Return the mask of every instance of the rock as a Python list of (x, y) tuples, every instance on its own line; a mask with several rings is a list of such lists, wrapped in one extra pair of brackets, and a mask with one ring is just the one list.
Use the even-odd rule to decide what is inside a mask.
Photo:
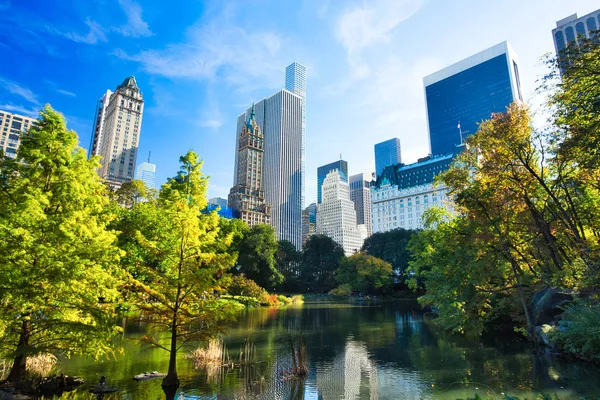
[(548, 335), (551, 331), (555, 329), (552, 325), (545, 324), (541, 326), (536, 326), (534, 330), (535, 340), (537, 342), (546, 346), (551, 349), (554, 349), (554, 344), (549, 340)]
[(156, 371), (151, 371), (153, 372), (147, 372), (134, 376), (133, 379), (139, 381), (148, 380), (161, 377), (165, 377), (167, 375)]
[(570, 294), (558, 288), (546, 288), (535, 293), (531, 299), (529, 306), (534, 326), (540, 326), (558, 321), (564, 311), (564, 307), (573, 301), (573, 296)]

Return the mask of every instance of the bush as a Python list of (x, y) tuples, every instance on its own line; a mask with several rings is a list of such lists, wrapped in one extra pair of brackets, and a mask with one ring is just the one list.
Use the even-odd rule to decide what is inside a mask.
[(345, 283), (334, 289), (330, 291), (331, 296), (344, 297), (350, 295), (352, 292), (352, 288), (350, 284)]
[(294, 304), (303, 304), (304, 302), (304, 300), (303, 295), (295, 295), (291, 297), (291, 303)]
[(600, 305), (596, 302), (578, 300), (572, 305), (568, 307), (563, 316), (563, 320), (559, 322), (559, 329), (555, 329), (548, 333), (549, 338), (558, 348), (579, 358), (590, 361), (600, 361)]
[(228, 293), (233, 296), (247, 296), (256, 298), (260, 300), (261, 296), (268, 295), (265, 289), (261, 287), (253, 281), (241, 275), (232, 277), (228, 290)]
[(277, 297), (280, 303), (284, 305), (287, 305), (292, 303), (292, 299), (287, 297), (283, 295), (280, 295)]

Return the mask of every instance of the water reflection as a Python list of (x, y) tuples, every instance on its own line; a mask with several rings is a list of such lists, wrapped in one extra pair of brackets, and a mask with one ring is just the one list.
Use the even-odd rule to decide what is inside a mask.
[[(563, 399), (578, 399), (582, 396), (593, 398), (600, 396), (600, 385), (596, 382), (600, 370), (593, 366), (558, 361), (514, 338), (498, 337), (485, 340), (460, 338), (439, 332), (428, 319), (424, 319), (416, 304), (406, 302), (390, 305), (306, 304), (301, 308), (248, 310), (225, 340), (232, 359), (248, 338), (255, 344), (257, 363), (236, 369), (211, 366), (197, 370), (183, 357), (178, 364), (182, 386), (176, 399), (262, 399), (267, 400), (326, 399), (343, 400), (424, 399), (453, 399), (471, 397), (475, 394), (509, 393), (516, 396), (532, 398), (531, 392), (557, 393)], [(134, 342), (124, 338), (125, 351), (114, 360), (96, 363), (84, 358), (69, 359), (64, 363), (67, 374), (78, 374), (93, 382), (98, 374), (104, 374), (124, 390), (114, 399), (165, 399), (159, 381), (131, 382), (131, 376), (147, 370), (166, 370), (168, 356), (158, 350), (143, 350)], [(287, 347), (279, 338), (289, 329), (302, 331), (306, 339), (310, 371), (307, 380), (286, 380), (283, 373), (291, 369), (291, 358)], [(124, 322), (128, 339), (144, 332), (143, 323), (128, 320)], [(69, 398), (90, 398), (81, 392)]]

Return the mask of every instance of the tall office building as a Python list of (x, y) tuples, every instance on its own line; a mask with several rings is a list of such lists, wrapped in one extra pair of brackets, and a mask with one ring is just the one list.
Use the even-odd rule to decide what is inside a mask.
[(364, 178), (364, 174), (360, 173), (352, 176), (349, 178), (350, 198), (354, 204), (357, 220), (357, 224), (365, 226), (368, 236), (372, 235), (371, 205), (371, 200), (370, 185), (369, 181)]
[[(265, 201), (271, 208), (271, 223), (276, 233), (278, 240), (287, 240), (292, 242), (299, 251), (302, 245), (302, 211), (304, 196), (304, 173), (305, 159), (304, 146), (305, 142), (304, 111), (304, 98), (286, 89), (282, 89), (273, 95), (256, 103), (254, 107), (255, 113), (255, 120), (264, 135), (263, 189), (265, 193)], [(249, 108), (237, 118), (237, 131), (239, 133), (253, 111)], [(238, 160), (239, 156), (237, 150), (240, 138), (236, 134), (236, 146), (234, 180), (234, 187), (238, 182)]]
[(18, 114), (14, 114), (7, 111), (0, 110), (0, 127), (1, 131), (0, 142), (0, 149), (4, 154), (5, 157), (13, 159), (16, 158), (17, 153), (21, 140), (22, 134), (28, 131), (37, 121), (35, 118), (30, 117)]
[(92, 135), (90, 143), (90, 147), (88, 153), (88, 157), (96, 156), (100, 154), (101, 147), (102, 131), (103, 130), (106, 112), (111, 96), (113, 92), (111, 90), (107, 90), (105, 94), (97, 100), (97, 104), (94, 123)]
[(350, 199), (349, 186), (341, 177), (336, 170), (332, 170), (327, 174), (322, 187), (323, 196), (321, 203), (317, 204), (317, 222), (316, 233), (328, 236), (343, 247), (345, 254), (349, 256), (360, 250), (367, 235), (367, 231), (364, 225), (358, 225), (353, 203)]
[(316, 203), (312, 203), (304, 209), (302, 213), (302, 241), (304, 245), (309, 237), (316, 232), (316, 212), (317, 208)]
[(306, 67), (298, 62), (294, 62), (286, 67), (285, 89), (301, 97), (302, 99), (302, 154), (301, 177), (301, 190), (302, 196), (301, 201), (302, 207), (304, 207), (305, 201), (305, 162), (306, 158), (305, 154), (306, 144)]
[(234, 211), (234, 215), (251, 226), (259, 224), (269, 224), (271, 220), (271, 206), (265, 202), (265, 193), (263, 189), (263, 169), (265, 143), (263, 134), (255, 119), (255, 109), (253, 105), (250, 115), (246, 123), (242, 127), (238, 140), (238, 160), (236, 184), (230, 191), (228, 203)]
[(397, 137), (383, 142), (375, 144), (374, 149), (375, 154), (376, 174), (379, 176), (385, 167), (391, 165), (395, 165), (401, 163), (401, 148), (400, 141)]
[(328, 173), (335, 170), (339, 174), (341, 178), (344, 182), (348, 183), (348, 165), (346, 161), (340, 159), (340, 160), (318, 167), (317, 172), (317, 203), (322, 203), (322, 186), (325, 179)]
[(568, 46), (571, 45), (578, 45), (582, 37), (588, 39), (592, 37), (594, 33), (600, 29), (600, 9), (578, 18), (577, 13), (576, 13), (556, 22), (556, 27), (552, 31), (553, 38), (557, 55)]
[(156, 165), (151, 163), (149, 162), (143, 162), (139, 164), (136, 170), (135, 179), (143, 181), (148, 188), (152, 189), (156, 189), (155, 182)]
[(101, 155), (101, 166), (97, 173), (113, 186), (119, 186), (123, 183), (131, 181), (134, 176), (142, 119), (144, 103), (141, 92), (138, 87), (134, 76), (129, 76), (111, 94), (109, 90), (101, 99), (96, 112), (96, 120), (90, 146), (90, 155)]
[(515, 101), (523, 101), (521, 91), (517, 56), (507, 42), (503, 42), (432, 74), (424, 78), (424, 84), (430, 146), (430, 154), (434, 156), (457, 153), (461, 149), (464, 139), (477, 131), (479, 122), (489, 119), (492, 113), (505, 112), (508, 105)]

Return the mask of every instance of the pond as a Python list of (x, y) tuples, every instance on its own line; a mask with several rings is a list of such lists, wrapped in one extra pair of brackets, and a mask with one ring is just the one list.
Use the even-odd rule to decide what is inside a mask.
[[(247, 309), (224, 339), (230, 357), (235, 358), (247, 339), (256, 350), (255, 364), (240, 369), (212, 368), (197, 370), (181, 354), (178, 369), (182, 384), (176, 399), (336, 399), (343, 400), (366, 399), (452, 399), (472, 397), (476, 394), (501, 399), (503, 394), (532, 399), (535, 393), (557, 394), (561, 399), (600, 398), (600, 369), (589, 364), (555, 360), (516, 337), (497, 337), (491, 340), (471, 340), (441, 333), (423, 313), (415, 302), (409, 300), (385, 304), (309, 302), (300, 307)], [(141, 347), (134, 339), (144, 333), (144, 325), (133, 319), (124, 321), (125, 333), (118, 343), (123, 349), (114, 359), (97, 361), (84, 357), (76, 357), (60, 362), (65, 374), (82, 376), (88, 383), (96, 383), (101, 376), (107, 376), (109, 385), (121, 388), (119, 394), (105, 395), (104, 399), (164, 399), (160, 379), (138, 382), (131, 380), (134, 375), (147, 371), (166, 371), (168, 363), (167, 353), (162, 350)], [(309, 362), (309, 376), (305, 381), (287, 380), (281, 375), (292, 367), (288, 346), (280, 339), (288, 329), (299, 330), (305, 335)], [(84, 387), (77, 391), (64, 394), (63, 399), (95, 399)]]

